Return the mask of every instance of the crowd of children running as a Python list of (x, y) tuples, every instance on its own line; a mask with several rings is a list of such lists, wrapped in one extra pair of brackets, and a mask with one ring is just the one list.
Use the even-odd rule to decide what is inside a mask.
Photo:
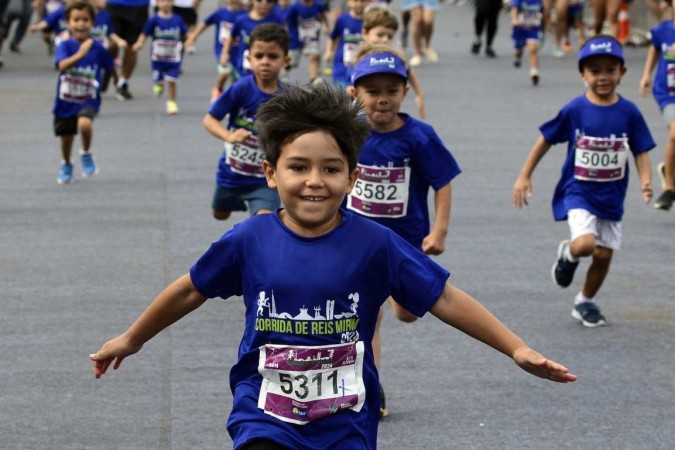
[[(182, 276), (166, 288), (126, 332), (103, 345), (91, 358), (97, 378), (139, 350), (151, 337), (213, 297), (244, 297), (247, 329), (231, 379), (235, 405), (227, 427), (237, 448), (317, 448), (332, 438), (351, 448), (376, 448), (377, 418), (387, 416), (384, 391), (378, 381), (383, 307), (386, 302), (398, 319), (409, 323), (428, 312), (509, 356), (527, 372), (559, 383), (576, 380), (567, 369), (535, 352), (475, 300), (448, 282), (450, 274), (427, 256), (443, 253), (450, 228), (453, 178), (461, 174), (460, 165), (432, 127), (424, 122), (427, 98), (413, 67), (440, 60), (430, 43), (434, 13), (440, 5), (433, 0), (404, 0), (403, 27), (392, 7), (363, 0), (347, 0), (345, 12), (335, 14), (321, 1), (230, 0), (198, 22), (194, 3), (176, 8), (173, 0), (157, 0), (154, 12), (133, 32), (117, 30), (101, 0), (72, 0), (54, 8), (29, 30), (46, 32), (58, 71), (53, 130), (60, 140), (62, 159), (57, 180), (60, 185), (73, 181), (72, 146), (79, 133), (82, 176), (91, 177), (99, 171), (92, 155), (93, 122), (111, 78), (120, 100), (129, 100), (128, 73), (117, 74), (116, 58), (149, 47), (154, 95), (167, 95), (166, 113), (178, 114), (177, 87), (184, 58), (207, 28), (213, 27), (214, 78), (211, 103), (203, 119), (204, 128), (225, 146), (218, 164), (211, 209), (215, 220), (228, 220), (233, 211), (248, 211), (252, 217), (233, 227)], [(564, 104), (556, 116), (539, 127), (540, 132), (512, 188), (513, 207), (523, 208), (533, 192), (531, 176), (541, 158), (557, 143), (568, 146), (560, 178), (553, 195), (554, 220), (568, 222), (571, 237), (560, 241), (551, 273), (556, 285), (569, 287), (582, 257), (592, 258), (582, 288), (573, 300), (572, 317), (591, 329), (608, 323), (595, 300), (607, 274), (614, 251), (621, 247), (623, 207), (628, 187), (628, 155), (633, 155), (642, 197), (648, 204), (652, 198), (650, 150), (656, 145), (638, 108), (616, 92), (626, 69), (622, 46), (612, 34), (584, 34), (580, 2), (557, 2), (554, 40), (557, 57), (571, 50), (568, 25), (578, 27), (578, 71), (588, 91)], [(652, 91), (669, 129), (664, 162), (656, 165), (663, 189), (654, 206), (668, 211), (675, 200), (675, 21), (671, 18), (655, 26), (639, 87), (645, 95)], [(538, 49), (553, 5), (543, 0), (512, 0), (511, 11), (515, 68), (527, 51), (532, 84), (540, 84)], [(294, 311), (308, 301), (331, 302), (331, 311), (359, 319), (353, 333), (340, 333), (327, 326), (324, 333), (310, 336), (281, 326), (259, 329), (257, 318), (276, 320), (280, 311)], [(477, 2), (476, 39), (469, 50), (476, 55), (481, 51), (483, 20), (488, 19), (485, 55), (496, 56), (492, 46), (496, 27), (481, 1)], [(308, 377), (342, 378), (354, 395), (339, 397), (337, 389), (313, 390)], [(400, 27), (406, 45), (409, 19), (413, 24), (413, 53), (410, 60), (392, 44)], [(306, 58), (308, 85), (299, 88), (283, 81)], [(291, 365), (294, 358), (310, 361), (323, 351), (335, 356), (328, 365)], [(418, 119), (400, 110), (410, 87), (414, 92)], [(273, 315), (266, 306), (273, 295), (277, 312)], [(315, 269), (301, 275), (294, 270), (301, 265)], [(354, 234), (366, 245), (349, 245)], [(432, 190), (432, 212), (427, 204)]]

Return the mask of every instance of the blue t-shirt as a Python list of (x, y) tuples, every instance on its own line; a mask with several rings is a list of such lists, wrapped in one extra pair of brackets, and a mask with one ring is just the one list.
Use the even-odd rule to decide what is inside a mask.
[(542, 14), (543, 8), (542, 0), (512, 0), (512, 7), (517, 9), (521, 24), (513, 28), (528, 29), (526, 30), (539, 29), (541, 26), (543, 16)]
[[(73, 66), (65, 71), (60, 72), (56, 88), (56, 98), (53, 109), (55, 115), (61, 117), (73, 117), (84, 107), (92, 107), (97, 113), (101, 103), (100, 91), (101, 79), (101, 70), (113, 71), (113, 61), (107, 50), (95, 40), (87, 55)], [(77, 53), (81, 43), (74, 39), (68, 39), (58, 45), (55, 52), (55, 64), (58, 70), (59, 62)]]
[[(253, 138), (249, 139), (248, 144), (258, 149), (257, 140), (257, 125), (255, 121), (255, 116), (260, 105), (274, 96), (262, 91), (256, 84), (255, 78), (252, 74), (244, 77), (233, 84), (217, 99), (210, 106), (208, 113), (221, 122), (229, 114), (227, 130), (233, 130), (239, 128), (243, 128), (253, 133)], [(217, 184), (224, 188), (231, 188), (257, 186), (266, 186), (267, 182), (261, 170), (258, 175), (248, 175), (241, 173), (245, 171), (235, 169), (231, 167), (232, 162), (228, 158), (227, 152), (223, 152), (220, 159), (216, 179)], [(255, 165), (262, 167), (262, 152), (258, 157), (254, 157), (250, 162)], [(251, 151), (251, 157), (256, 153)], [(279, 91), (283, 86), (279, 84)]]
[(347, 67), (353, 65), (357, 50), (362, 38), (361, 34), (363, 22), (363, 18), (354, 18), (349, 13), (345, 13), (338, 18), (330, 35), (331, 40), (338, 39), (333, 65), (333, 82), (346, 84), (350, 83), (348, 75)]
[[(447, 271), (392, 232), (375, 223), (342, 210), (343, 219), (340, 225), (326, 235), (314, 238), (300, 237), (282, 223), (278, 213), (255, 216), (235, 226), (209, 248), (190, 270), (191, 281), (201, 294), (209, 298), (241, 296), (246, 307), (244, 333), (239, 348), (237, 362), (230, 372), (230, 386), (233, 393), (233, 406), (228, 422), (228, 430), (236, 448), (255, 438), (266, 438), (289, 448), (326, 448), (328, 442), (332, 448), (357, 449), (376, 449), (379, 403), (378, 377), (371, 344), (380, 307), (390, 294), (406, 309), (421, 317), (432, 307), (441, 295), (449, 275)], [(268, 344), (303, 346), (322, 346), (358, 342), (364, 349), (362, 378), (365, 388), (365, 402), (359, 412), (343, 409), (300, 426), (289, 423), (264, 412), (257, 405), (263, 377), (258, 370), (261, 346)], [(317, 384), (314, 371), (303, 385), (300, 375), (294, 378), (297, 395), (316, 394)], [(323, 380), (323, 391), (336, 395), (336, 386)], [(298, 405), (294, 413), (304, 414), (303, 405)]]
[[(445, 186), (461, 172), (457, 162), (431, 126), (406, 114), (398, 113), (404, 121), (402, 128), (389, 132), (380, 132), (373, 130), (361, 149), (358, 162), (361, 171), (358, 181), (348, 199), (348, 203), (353, 211), (369, 218), (394, 231), (412, 245), (419, 249), (423, 239), (430, 233), (430, 223), (428, 205), (428, 195), (430, 187), (437, 190)], [(361, 199), (362, 207), (357, 206), (357, 196)], [(386, 180), (383, 184), (378, 178)]]
[(58, 34), (66, 30), (67, 30), (67, 26), (65, 14), (65, 8), (62, 7), (45, 16), (43, 20), (47, 23), (48, 29), (52, 31), (56, 34)]
[[(315, 0), (308, 6), (304, 4), (301, 0), (298, 0), (290, 6), (287, 17), (290, 40), (290, 47), (294, 49), (302, 47), (304, 43), (302, 42), (299, 29), (303, 28), (307, 29), (311, 28), (310, 35), (316, 33), (316, 39), (312, 35), (312, 40), (317, 40), (320, 34), (320, 18), (325, 9), (321, 1)], [(302, 37), (304, 38), (304, 32)]]
[(652, 44), (659, 53), (658, 63), (653, 85), (653, 94), (661, 110), (671, 103), (675, 103), (675, 52), (671, 52), (670, 48), (675, 42), (675, 27), (672, 20), (667, 20), (657, 25), (651, 30)]
[[(214, 40), (214, 53), (216, 61), (220, 61), (223, 46), (226, 40), (230, 38), (235, 21), (240, 17), (248, 12), (244, 10), (239, 10), (233, 11), (224, 7), (218, 9), (206, 18), (204, 22), (207, 26), (215, 25)], [(230, 53), (230, 61), (233, 65), (239, 52), (238, 42), (233, 42)]]
[(95, 18), (94, 26), (90, 30), (90, 36), (100, 43), (105, 46), (107, 42), (108, 37), (113, 33), (113, 27), (110, 15), (106, 10), (99, 10)]
[(233, 65), (240, 73), (249, 72), (248, 64), (244, 62), (246, 56), (248, 52), (250, 35), (255, 28), (259, 25), (267, 23), (275, 23), (283, 26), (283, 20), (272, 11), (262, 20), (255, 20), (250, 17), (249, 14), (243, 15), (236, 19), (231, 35), (234, 40), (239, 42), (239, 52), (236, 61), (230, 61)]
[[(590, 102), (584, 94), (574, 99), (564, 106), (555, 118), (543, 124), (540, 130), (546, 142), (552, 145), (568, 141), (567, 153), (562, 169), (560, 180), (555, 188), (552, 205), (555, 220), (565, 220), (570, 209), (579, 208), (584, 209), (601, 219), (612, 221), (621, 221), (624, 210), (623, 206), (629, 178), (628, 151), (612, 152), (611, 149), (628, 148), (633, 155), (650, 150), (656, 146), (642, 115), (634, 103), (621, 97), (615, 104), (608, 106), (599, 106)], [(619, 154), (623, 154), (623, 159), (619, 158)]]
[(182, 58), (182, 43), (187, 33), (187, 27), (183, 19), (177, 14), (171, 14), (169, 18), (162, 17), (158, 14), (154, 14), (148, 20), (144, 26), (142, 33), (147, 36), (152, 38), (152, 43), (150, 47), (150, 53), (152, 62), (180, 64)]

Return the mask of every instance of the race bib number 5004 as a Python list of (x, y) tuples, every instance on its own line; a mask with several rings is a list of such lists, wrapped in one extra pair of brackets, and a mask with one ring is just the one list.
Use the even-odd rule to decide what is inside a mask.
[(348, 409), (360, 411), (365, 400), (365, 387), (363, 381), (363, 368), (364, 346), (362, 341), (352, 343), (307, 347), (301, 346), (265, 345), (260, 347), (259, 370), (263, 378), (257, 406), (266, 413), (286, 422), (302, 425), (323, 417)]
[(627, 138), (599, 138), (584, 136), (579, 138), (576, 143), (574, 169), (574, 177), (579, 180), (601, 182), (606, 182), (619, 180), (624, 178), (627, 159), (628, 147)]

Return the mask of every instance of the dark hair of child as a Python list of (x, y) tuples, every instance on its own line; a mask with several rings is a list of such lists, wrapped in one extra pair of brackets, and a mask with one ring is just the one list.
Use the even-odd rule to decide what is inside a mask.
[(252, 32), (249, 39), (249, 48), (251, 48), (256, 41), (269, 42), (277, 43), (283, 50), (285, 55), (287, 55), (289, 50), (289, 43), (290, 39), (287, 31), (281, 25), (270, 23), (257, 26)]
[(91, 2), (82, 0), (77, 0), (67, 5), (65, 13), (66, 20), (69, 20), (71, 11), (75, 10), (82, 11), (87, 11), (93, 23), (96, 17), (96, 13), (94, 8)]

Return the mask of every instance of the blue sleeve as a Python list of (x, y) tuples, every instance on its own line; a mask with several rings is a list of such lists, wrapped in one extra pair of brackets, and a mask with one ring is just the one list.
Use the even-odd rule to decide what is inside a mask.
[(343, 28), (344, 28), (344, 21), (343, 16), (340, 16), (336, 22), (334, 27), (330, 34), (330, 39), (333, 40), (341, 36)]
[(660, 53), (661, 51), (661, 43), (662, 43), (660, 31), (660, 26), (658, 25), (652, 28), (650, 34), (651, 32), (651, 36), (652, 46)]
[(232, 296), (242, 294), (242, 275), (238, 256), (237, 233), (237, 225), (225, 234), (221, 239), (213, 243), (207, 251), (190, 269), (191, 280), (196, 289), (204, 296), (208, 298), (220, 297), (225, 299)]
[(567, 142), (570, 137), (570, 129), (569, 110), (565, 108), (562, 108), (556, 117), (540, 126), (540, 130), (546, 142), (552, 145)]
[(214, 24), (218, 22), (217, 16), (219, 11), (217, 10), (212, 13), (205, 19), (203, 23), (208, 26), (214, 25)]
[(73, 54), (69, 47), (68, 41), (63, 41), (57, 46), (55, 50), (54, 61), (56, 69), (58, 70), (58, 66), (59, 62), (69, 57)]
[(239, 90), (240, 83), (235, 83), (226, 90), (224, 94), (214, 101), (209, 108), (208, 114), (221, 121), (229, 114), (233, 114), (236, 113), (236, 105), (238, 104)]
[(389, 235), (387, 245), (389, 283), (394, 300), (407, 310), (419, 317), (423, 316), (436, 302), (440, 298), (450, 273), (427, 256), (390, 230), (387, 230)]
[(455, 177), (462, 171), (455, 159), (442, 142), (440, 138), (430, 126), (425, 134), (428, 138), (421, 148), (426, 149), (422, 158), (416, 158), (415, 167), (422, 173), (424, 178), (435, 191), (447, 185)]
[(153, 16), (148, 19), (143, 28), (142, 33), (146, 36), (154, 37), (154, 27), (155, 21)]
[(636, 155), (640, 153), (648, 151), (654, 148), (656, 144), (642, 115), (637, 107), (633, 104), (634, 112), (632, 116), (629, 138), (629, 145), (633, 154)]

